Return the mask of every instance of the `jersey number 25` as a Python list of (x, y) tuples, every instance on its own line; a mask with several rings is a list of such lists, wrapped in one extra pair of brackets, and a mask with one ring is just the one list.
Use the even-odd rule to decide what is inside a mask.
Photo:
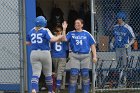
[(32, 36), (31, 41), (33, 44), (38, 43), (42, 43), (43, 41), (42, 37), (42, 33), (37, 34), (33, 33), (32, 35), (31, 33), (31, 38)]

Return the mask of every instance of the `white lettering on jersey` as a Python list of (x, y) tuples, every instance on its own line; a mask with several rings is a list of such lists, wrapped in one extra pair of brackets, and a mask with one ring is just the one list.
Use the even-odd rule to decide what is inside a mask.
[(83, 45), (83, 40), (88, 38), (85, 36), (78, 36), (80, 35), (77, 36), (73, 35), (72, 38), (76, 40), (76, 45)]
[(115, 32), (117, 36), (118, 41), (120, 41), (121, 42), (124, 36), (126, 36), (127, 33), (125, 32)]
[(59, 42), (60, 43), (56, 42), (55, 45), (55, 50), (57, 51), (61, 51), (62, 49), (61, 43), (62, 44), (63, 43)]
[(31, 40), (32, 44), (38, 43), (42, 43), (43, 41), (42, 37), (42, 33), (37, 33), (39, 34), (32, 33), (31, 36)]
[(87, 37), (85, 36), (72, 36), (73, 39), (87, 39)]
[(76, 40), (76, 45), (83, 45), (82, 40)]

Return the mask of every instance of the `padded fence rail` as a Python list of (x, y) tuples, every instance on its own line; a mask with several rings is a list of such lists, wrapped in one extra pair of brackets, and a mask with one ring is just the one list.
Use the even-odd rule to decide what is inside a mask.
[[(95, 68), (96, 73), (95, 86), (96, 91), (101, 92), (114, 91), (140, 91), (140, 60), (140, 56), (130, 56), (127, 64), (125, 68), (125, 69), (120, 67), (120, 62), (123, 60), (120, 58), (119, 62), (115, 62), (117, 61), (113, 59), (109, 60), (99, 59), (97, 64), (96, 65), (96, 70)], [(69, 81), (69, 74), (70, 74), (69, 70), (66, 70), (63, 77), (63, 83), (61, 87), (62, 89), (66, 89)], [(82, 87), (81, 75), (79, 73), (78, 85), (78, 89), (81, 89)], [(91, 83), (90, 83), (92, 87), (92, 71), (91, 69), (89, 73), (90, 75), (90, 79)], [(91, 91), (92, 93), (92, 89), (91, 87)]]
[(96, 87), (97, 91), (108, 91), (109, 89), (109, 91), (113, 90), (111, 91), (124, 90), (139, 90), (140, 88), (140, 78), (139, 80), (140, 74), (140, 66), (139, 68), (140, 61), (140, 57), (138, 57), (135, 59), (134, 59), (135, 57), (133, 56), (132, 55), (129, 59), (128, 63), (127, 63), (126, 67), (122, 68), (119, 65), (121, 61), (121, 58), (119, 62), (114, 61), (116, 60), (101, 60), (97, 61), (99, 62), (97, 66), (96, 64)]

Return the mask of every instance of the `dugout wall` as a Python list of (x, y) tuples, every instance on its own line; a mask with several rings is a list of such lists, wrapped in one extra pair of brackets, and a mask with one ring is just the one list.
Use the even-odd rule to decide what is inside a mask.
[[(26, 20), (25, 18), (26, 22), (26, 33), (28, 33), (35, 25), (34, 24), (34, 20), (36, 17), (36, 0), (25, 0), (25, 16)], [(26, 81), (27, 85), (27, 88), (25, 89), (29, 92), (27, 93), (31, 93), (31, 83), (32, 71), (30, 61), (30, 54), (31, 50), (30, 47), (27, 46), (26, 51), (27, 56), (26, 54), (27, 60), (27, 75), (26, 73), (27, 77), (27, 83)]]

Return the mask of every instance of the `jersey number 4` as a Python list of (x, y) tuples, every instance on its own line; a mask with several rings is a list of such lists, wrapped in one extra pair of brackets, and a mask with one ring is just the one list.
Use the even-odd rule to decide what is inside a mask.
[(31, 34), (32, 39), (31, 40), (31, 41), (33, 44), (36, 43), (42, 43), (43, 41), (42, 37), (42, 33), (36, 34), (35, 33)]

